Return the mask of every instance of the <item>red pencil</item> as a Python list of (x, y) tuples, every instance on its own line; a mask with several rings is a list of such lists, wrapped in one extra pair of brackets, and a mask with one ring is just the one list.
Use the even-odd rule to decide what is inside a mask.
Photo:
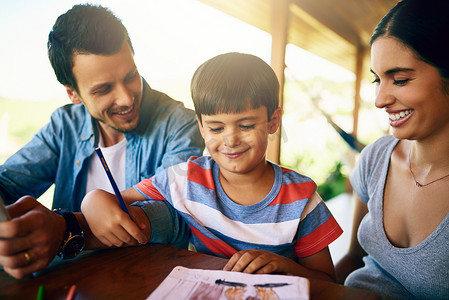
[(72, 285), (69, 290), (67, 295), (66, 300), (73, 300), (75, 296), (76, 290), (76, 286), (74, 285)]

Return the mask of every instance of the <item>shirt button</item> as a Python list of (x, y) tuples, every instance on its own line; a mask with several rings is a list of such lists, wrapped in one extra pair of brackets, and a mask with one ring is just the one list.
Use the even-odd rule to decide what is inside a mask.
[(80, 166), (80, 161), (76, 161), (76, 165), (79, 166)]
[(84, 140), (85, 138), (85, 136), (83, 134), (81, 138)]

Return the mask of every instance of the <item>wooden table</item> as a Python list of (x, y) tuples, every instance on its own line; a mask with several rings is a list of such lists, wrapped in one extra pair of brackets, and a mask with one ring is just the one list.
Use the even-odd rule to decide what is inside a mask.
[[(45, 299), (65, 299), (69, 288), (73, 284), (77, 286), (76, 300), (81, 299), (145, 299), (159, 285), (175, 266), (181, 266), (199, 269), (222, 269), (227, 260), (222, 258), (197, 253), (168, 246), (156, 244), (144, 246), (92, 251), (88, 251), (75, 260), (53, 263), (45, 270), (32, 278), (17, 280), (9, 276), (1, 269), (0, 274), (0, 299), (36, 299), (37, 292), (40, 285), (44, 285), (46, 290)], [(310, 279), (311, 299), (362, 299), (367, 300), (381, 298), (377, 295), (367, 291), (347, 287), (323, 281)]]

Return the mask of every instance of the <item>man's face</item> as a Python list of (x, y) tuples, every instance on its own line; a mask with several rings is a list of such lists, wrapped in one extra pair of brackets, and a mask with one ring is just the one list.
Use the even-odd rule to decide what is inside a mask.
[(74, 104), (83, 103), (93, 118), (99, 121), (99, 125), (104, 137), (107, 136), (117, 136), (136, 128), (139, 120), (139, 115), (142, 98), (142, 80), (139, 74), (133, 58), (133, 54), (128, 43), (124, 42), (122, 47), (117, 53), (110, 55), (82, 54), (75, 54), (73, 57), (73, 68), (72, 70), (78, 85), (79, 93), (72, 88), (66, 87), (69, 97)]

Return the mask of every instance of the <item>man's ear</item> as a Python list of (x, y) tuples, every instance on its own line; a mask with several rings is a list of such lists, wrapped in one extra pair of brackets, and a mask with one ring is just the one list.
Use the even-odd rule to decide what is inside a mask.
[(66, 91), (69, 98), (73, 104), (80, 104), (82, 103), (81, 98), (75, 89), (66, 85), (63, 86), (66, 88)]
[(198, 124), (200, 132), (204, 140), (204, 130), (201, 122), (199, 118), (198, 119), (198, 115), (196, 115), (196, 117)]
[(278, 107), (273, 113), (270, 120), (269, 125), (268, 123), (269, 129), (268, 127), (269, 134), (273, 134), (277, 131), (281, 124), (282, 115), (282, 111), (280, 107)]

